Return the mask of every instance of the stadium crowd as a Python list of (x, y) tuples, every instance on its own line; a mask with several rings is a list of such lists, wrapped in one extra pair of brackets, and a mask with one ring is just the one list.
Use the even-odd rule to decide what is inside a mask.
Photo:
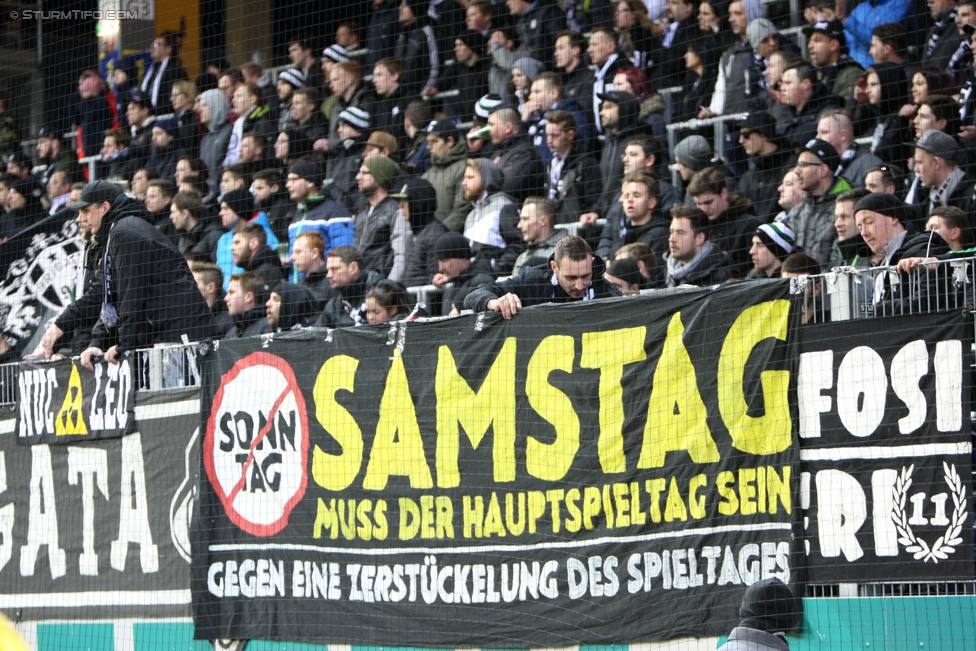
[[(166, 311), (208, 307), (214, 323), (186, 326), (202, 336), (241, 337), (311, 325), (334, 327), (486, 309), (511, 317), (525, 305), (626, 295), (646, 289), (820, 273), (833, 267), (916, 266), (921, 259), (958, 255), (972, 247), (976, 173), (976, 95), (973, 90), (976, 0), (930, 0), (928, 6), (903, 0), (808, 0), (804, 15), (805, 60), (789, 26), (777, 26), (760, 0), (618, 0), (533, 0), (374, 0), (369, 17), (342, 23), (327, 48), (314, 50), (307, 35), (295, 35), (288, 49), (291, 66), (271, 77), (257, 65), (213, 65), (191, 82), (179, 60), (179, 38), (168, 32), (153, 41), (151, 65), (141, 78), (124, 59), (107, 80), (85, 71), (69, 104), (79, 133), (76, 152), (49, 128), (38, 133), (34, 161), (12, 147), (11, 127), (0, 109), (0, 137), (9, 154), (0, 185), (5, 211), (0, 226), (0, 264), (4, 273), (33, 237), (77, 218), (87, 243), (84, 271), (74, 302), (46, 332), (42, 352), (123, 349), (170, 340), (183, 325), (163, 323)], [(78, 155), (100, 154), (96, 175), (125, 190), (86, 187)], [(408, 288), (432, 285), (443, 290), (440, 303), (419, 307)], [(715, 117), (743, 115), (727, 122), (728, 135), (715, 152)], [(186, 268), (185, 272), (141, 260), (150, 250)], [(666, 114), (683, 123), (674, 148), (668, 147)], [(197, 289), (193, 297), (173, 298), (153, 283), (184, 293), (190, 273)], [(891, 298), (898, 290), (884, 279), (875, 286), (874, 302)], [(149, 282), (127, 283), (130, 273), (156, 274)], [(133, 319), (149, 324), (120, 334)]]

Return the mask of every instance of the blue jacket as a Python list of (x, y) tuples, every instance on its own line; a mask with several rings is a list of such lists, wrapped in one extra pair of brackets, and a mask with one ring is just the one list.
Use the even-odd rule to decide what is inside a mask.
[[(224, 274), (224, 290), (229, 289), (230, 275), (244, 273), (244, 269), (233, 264), (231, 248), (234, 233), (233, 229), (222, 235), (218, 241), (216, 253), (216, 263)], [(249, 221), (262, 225), (267, 235), (267, 245), (273, 250), (278, 247), (279, 241), (272, 231), (266, 212), (256, 211)]]
[[(288, 228), (289, 256), (296, 240), (301, 233), (314, 230), (320, 233), (325, 243), (324, 258), (331, 249), (340, 246), (354, 246), (354, 223), (352, 215), (345, 207), (332, 199), (320, 196), (310, 198), (296, 207), (294, 216)], [(298, 274), (293, 270), (291, 282), (297, 282)]]
[(855, 8), (845, 22), (845, 35), (850, 56), (866, 69), (875, 63), (869, 52), (873, 29), (885, 23), (903, 23), (910, 31), (914, 25), (909, 25), (909, 18), (914, 23), (913, 17), (910, 13), (913, 9), (912, 0), (866, 0)]

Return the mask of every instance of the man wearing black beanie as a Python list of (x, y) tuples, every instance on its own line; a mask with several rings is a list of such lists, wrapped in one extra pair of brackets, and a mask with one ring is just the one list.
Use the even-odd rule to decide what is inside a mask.
[(768, 578), (755, 583), (746, 590), (738, 613), (743, 619), (731, 632), (726, 643), (717, 651), (788, 651), (789, 647), (784, 634), (798, 629), (802, 623), (802, 601), (794, 596), (789, 587), (778, 578)]

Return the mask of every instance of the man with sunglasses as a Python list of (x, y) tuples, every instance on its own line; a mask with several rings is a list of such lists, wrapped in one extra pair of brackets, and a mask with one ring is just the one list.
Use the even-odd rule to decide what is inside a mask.
[(834, 225), (834, 205), (838, 195), (852, 188), (844, 178), (836, 176), (835, 172), (840, 163), (840, 157), (834, 147), (825, 141), (813, 138), (803, 146), (794, 171), (801, 188), (806, 194), (804, 202), (790, 219), (790, 225), (796, 235), (796, 243), (823, 268), (829, 268), (837, 235)]

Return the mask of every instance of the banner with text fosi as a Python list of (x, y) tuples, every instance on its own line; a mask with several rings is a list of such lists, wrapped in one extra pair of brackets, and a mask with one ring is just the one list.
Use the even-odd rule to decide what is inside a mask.
[(972, 581), (974, 574), (971, 480), (971, 370), (972, 322), (955, 313), (859, 320), (799, 329), (800, 356), (797, 385), (798, 427), (801, 460), (800, 495), (806, 552), (806, 579), (813, 583), (851, 582)]
[(538, 647), (721, 635), (732, 628), (744, 587), (766, 576), (796, 582), (792, 547), (798, 455), (789, 400), (797, 356), (789, 338), (791, 309), (787, 282), (772, 282), (645, 300), (539, 307), (505, 322), (497, 313), (443, 321), (276, 335), (271, 341), (223, 340), (205, 359), (203, 470), (194, 530), (192, 578), (196, 635), (200, 639), (282, 639), (368, 645), (468, 647)]

